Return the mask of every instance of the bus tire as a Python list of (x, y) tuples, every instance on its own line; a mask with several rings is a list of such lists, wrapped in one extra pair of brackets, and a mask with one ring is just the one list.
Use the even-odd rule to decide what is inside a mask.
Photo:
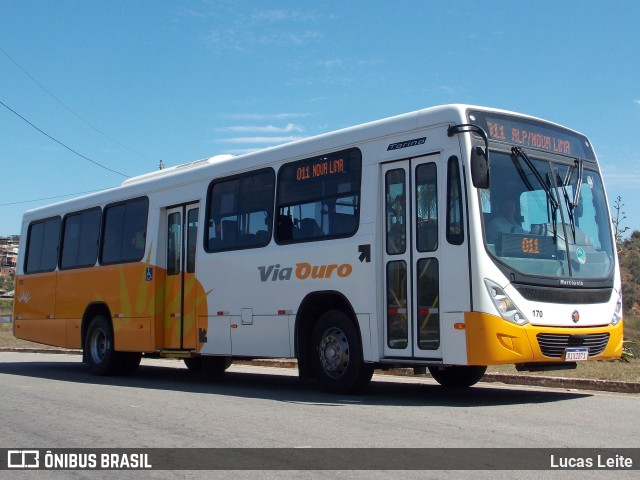
[(186, 366), (189, 371), (194, 373), (198, 373), (202, 371), (202, 357), (191, 357), (189, 358), (185, 358), (183, 359)]
[(485, 372), (487, 367), (485, 366), (450, 366), (446, 367), (430, 366), (429, 371), (431, 375), (441, 386), (449, 388), (464, 388), (473, 386), (481, 379)]
[(98, 315), (91, 320), (87, 329), (84, 345), (85, 355), (87, 366), (91, 373), (102, 376), (115, 374), (118, 366), (116, 351), (114, 349), (114, 339), (112, 327), (108, 319), (102, 315)]
[(205, 379), (215, 379), (224, 375), (225, 371), (229, 368), (232, 363), (232, 358), (225, 356), (206, 356), (200, 357), (201, 361), (201, 373)]
[(353, 394), (360, 393), (370, 382), (374, 368), (373, 364), (365, 363), (363, 359), (361, 344), (357, 330), (346, 314), (338, 310), (331, 310), (322, 315), (315, 326), (312, 335), (312, 349), (311, 362), (317, 380), (324, 389), (332, 393), (343, 394)]
[(113, 372), (120, 375), (129, 375), (136, 371), (140, 364), (142, 356), (142, 352), (113, 352), (116, 356), (116, 366)]

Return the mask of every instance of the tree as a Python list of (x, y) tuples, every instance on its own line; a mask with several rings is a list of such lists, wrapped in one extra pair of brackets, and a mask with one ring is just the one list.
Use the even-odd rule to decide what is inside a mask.
[(622, 242), (622, 238), (624, 234), (629, 230), (629, 227), (627, 226), (622, 227), (622, 222), (627, 218), (625, 212), (621, 210), (624, 206), (621, 199), (621, 196), (617, 196), (616, 200), (614, 203), (614, 213), (612, 221), (614, 228), (615, 241), (618, 246), (621, 246)]

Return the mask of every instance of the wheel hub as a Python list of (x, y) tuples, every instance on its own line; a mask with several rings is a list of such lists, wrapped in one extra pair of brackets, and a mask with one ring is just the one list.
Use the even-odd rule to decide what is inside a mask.
[(342, 376), (346, 370), (349, 362), (349, 345), (346, 336), (340, 329), (334, 327), (329, 329), (323, 334), (319, 350), (321, 364), (327, 375), (333, 378), (338, 378)]
[(97, 363), (102, 362), (106, 354), (107, 348), (107, 339), (105, 334), (103, 330), (97, 329), (94, 333), (91, 339), (91, 343), (90, 350), (93, 360)]

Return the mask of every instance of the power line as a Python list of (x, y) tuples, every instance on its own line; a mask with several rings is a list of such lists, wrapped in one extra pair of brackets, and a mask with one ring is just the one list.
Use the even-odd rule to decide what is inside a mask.
[(25, 69), (4, 50), (0, 46), (0, 51), (15, 65), (50, 96), (68, 111), (92, 129), (119, 146), (124, 148), (132, 152), (150, 159), (154, 158), (125, 145), (108, 135), (93, 125), (69, 107), (50, 91), (40, 82)]
[(9, 206), (28, 203), (43, 201), (48, 200), (61, 198), (73, 196), (77, 196), (97, 192), (102, 190), (92, 190), (90, 191), (81, 192), (47, 197), (37, 199), (25, 200), (0, 204), (0, 207)]
[(44, 135), (68, 150), (80, 157), (104, 169), (122, 176), (130, 179), (130, 176), (110, 168), (86, 156), (81, 154), (58, 140), (45, 132), (24, 117), (20, 114), (5, 104), (4, 102), (0, 101), (0, 104), (20, 118), (27, 123), (32, 127)]

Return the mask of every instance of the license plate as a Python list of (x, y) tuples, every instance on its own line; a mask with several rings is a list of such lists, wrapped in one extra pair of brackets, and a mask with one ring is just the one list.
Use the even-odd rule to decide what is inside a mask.
[(566, 348), (565, 351), (565, 356), (564, 360), (567, 362), (584, 361), (588, 360), (589, 348)]

